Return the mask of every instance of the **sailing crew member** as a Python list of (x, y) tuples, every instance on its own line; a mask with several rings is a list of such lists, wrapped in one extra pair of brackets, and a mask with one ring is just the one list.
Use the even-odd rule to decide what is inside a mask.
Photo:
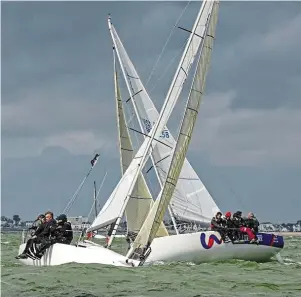
[(227, 235), (232, 242), (234, 241), (234, 227), (235, 227), (232, 220), (231, 216), (232, 216), (231, 212), (226, 212), (225, 217), (225, 224)]
[(45, 222), (38, 228), (36, 232), (37, 234), (33, 236), (31, 240), (28, 240), (26, 247), (22, 254), (16, 257), (19, 259), (25, 259), (29, 257), (27, 256), (32, 256), (36, 257), (38, 253), (38, 251), (33, 248), (35, 246), (37, 249), (37, 244), (41, 244), (42, 248), (44, 247), (42, 246), (47, 246), (49, 242), (49, 239), (56, 227), (56, 223), (54, 219), (53, 218), (53, 212), (49, 211), (45, 213)]
[(46, 215), (40, 214), (34, 222), (33, 225), (27, 230), (36, 230), (30, 235), (32, 236), (27, 242), (24, 250), (21, 254), (16, 257), (16, 259), (25, 259), (28, 257), (27, 255), (29, 251), (29, 249), (33, 244), (38, 235), (42, 232), (45, 226), (45, 221), (46, 223), (45, 216)]
[(225, 241), (226, 240), (225, 223), (224, 219), (222, 218), (222, 214), (221, 212), (217, 212), (215, 216), (215, 217), (212, 218), (211, 223), (211, 230), (219, 232), (223, 241)]
[(115, 226), (115, 222), (111, 224), (107, 233), (106, 240), (106, 244), (107, 246), (110, 238), (110, 236), (111, 236)]
[(242, 218), (242, 213), (241, 211), (237, 211), (237, 212), (233, 214), (233, 222), (236, 228), (240, 228), (239, 229), (241, 233), (246, 233), (248, 236), (248, 240), (249, 238), (250, 243), (254, 243), (256, 242), (256, 238), (254, 234), (250, 228), (246, 227), (246, 220)]
[(57, 228), (57, 224), (53, 217), (53, 212), (49, 211), (45, 213), (46, 222), (43, 230), (38, 236), (33, 244), (40, 244), (39, 248), (37, 248), (37, 245), (35, 245), (36, 249), (34, 252), (33, 245), (30, 247), (29, 251), (33, 256), (37, 258), (41, 258), (43, 255), (45, 250), (52, 245), (54, 236), (54, 232)]
[(255, 218), (254, 213), (250, 212), (248, 215), (248, 217), (246, 221), (246, 226), (252, 230), (255, 236), (256, 240), (258, 240), (257, 235), (256, 235), (258, 232), (259, 226), (260, 224), (256, 217)]
[(73, 232), (72, 227), (70, 222), (68, 222), (67, 217), (65, 214), (61, 214), (56, 218), (57, 226), (54, 232), (55, 242), (53, 243), (58, 243), (69, 244), (72, 242), (73, 238)]
[[(53, 212), (49, 211), (45, 213), (45, 218), (46, 220), (42, 232), (37, 236), (29, 249), (29, 253), (26, 255), (30, 254), (35, 257), (37, 258), (41, 258), (42, 257), (44, 252), (52, 243), (55, 228), (57, 227), (56, 222), (53, 217)], [(36, 245), (39, 244), (39, 247)]]
[[(31, 227), (27, 230), (35, 230), (35, 232), (38, 228), (42, 226), (45, 221), (45, 216), (44, 214), (40, 214), (37, 218), (33, 223)], [(32, 236), (33, 236), (38, 234), (33, 233)]]

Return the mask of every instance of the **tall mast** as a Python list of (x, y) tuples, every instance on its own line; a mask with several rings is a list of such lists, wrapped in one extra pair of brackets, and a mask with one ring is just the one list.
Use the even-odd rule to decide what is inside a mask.
[[(156, 232), (157, 226), (162, 220), (168, 204), (172, 196), (182, 168), (189, 145), (197, 116), (205, 85), (206, 77), (209, 67), (217, 18), (219, 1), (215, 1), (208, 16), (200, 50), (199, 58), (188, 97), (184, 115), (182, 121), (180, 130), (174, 151), (173, 152), (172, 159), (167, 176), (166, 182), (159, 196), (149, 215), (136, 238), (132, 248), (127, 255), (127, 259), (131, 256), (141, 259), (140, 265), (144, 263), (145, 259), (152, 250), (148, 250), (154, 238), (153, 234)], [(152, 222), (151, 229), (150, 226), (151, 221)]]
[[(134, 95), (131, 88), (130, 88), (125, 69), (124, 68), (117, 45), (111, 29), (110, 29), (110, 33), (114, 44), (113, 49), (116, 52), (119, 62), (125, 81), (131, 99), (133, 99)], [(132, 100), (132, 102), (134, 109), (141, 131), (144, 131), (144, 127), (143, 127), (135, 101), (136, 100)], [(153, 158), (153, 156), (151, 153), (150, 157), (154, 167), (160, 186), (161, 189), (163, 186), (162, 182), (157, 170), (156, 164)], [(168, 205), (168, 211), (170, 216), (172, 220), (173, 225), (177, 234), (179, 234), (176, 224), (176, 222), (172, 211), (170, 207), (170, 205)], [(109, 27), (109, 29), (112, 25), (111, 21), (111, 19), (110, 15), (108, 19)], [(145, 134), (143, 138), (146, 138)]]
[[(201, 24), (201, 18), (203, 10), (202, 8), (199, 13), (195, 24), (188, 40), (184, 51), (182, 55), (181, 61), (175, 75), (171, 86), (166, 97), (157, 121), (145, 139), (132, 160), (126, 171), (121, 178), (103, 207), (97, 217), (87, 231), (91, 231), (96, 230), (104, 226), (116, 221), (115, 228), (119, 225), (138, 178), (148, 159), (158, 141), (161, 132), (166, 125), (182, 90), (183, 86), (195, 57), (201, 43), (201, 39), (198, 33), (202, 34), (203, 28)], [(206, 1), (203, 3), (211, 3), (211, 1)], [(109, 21), (109, 29), (112, 29)]]
[(94, 180), (94, 204), (95, 216), (96, 219), (97, 215), (97, 202), (96, 198), (97, 196), (96, 187), (96, 183)]

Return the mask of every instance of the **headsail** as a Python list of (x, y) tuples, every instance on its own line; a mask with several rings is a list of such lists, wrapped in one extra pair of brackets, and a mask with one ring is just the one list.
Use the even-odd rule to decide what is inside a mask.
[[(201, 11), (200, 11), (183, 53), (181, 60), (165, 100), (157, 121), (138, 151), (129, 166), (95, 220), (87, 231), (91, 231), (96, 230), (111, 223), (115, 222), (115, 228), (117, 228), (123, 215), (124, 211), (139, 175), (153, 149), (157, 143), (162, 130), (165, 126), (181, 92), (182, 88), (200, 45), (200, 40), (202, 40), (203, 36), (196, 34), (200, 20), (201, 15)], [(109, 26), (110, 30), (115, 30), (111, 26), (110, 17), (109, 19)]]
[[(171, 201), (171, 205), (174, 215), (181, 220), (199, 222), (210, 222), (212, 217), (219, 209), (211, 196), (186, 158), (185, 158), (183, 167)], [(132, 89), (130, 94), (133, 94), (128, 102), (131, 101), (134, 107), (135, 112), (142, 130), (147, 135), (158, 118), (159, 114), (155, 107), (142, 83), (138, 74), (125, 49), (114, 27), (111, 31), (113, 40), (119, 53), (120, 60), (126, 72), (126, 77)], [(164, 183), (171, 160), (172, 149), (175, 145), (175, 140), (168, 129), (165, 126), (160, 136), (160, 143), (157, 144), (152, 153), (154, 168), (162, 184)], [(201, 35), (204, 30), (208, 15), (212, 8), (212, 3), (207, 3), (211, 1), (204, 1), (200, 10), (201, 16), (195, 34)]]
[(162, 220), (175, 188), (183, 165), (190, 141), (197, 116), (204, 89), (207, 73), (209, 68), (211, 55), (215, 33), (219, 3), (220, 2), (216, 1), (209, 16), (201, 48), (198, 62), (192, 85), (190, 91), (185, 111), (177, 141), (176, 146), (173, 153), (171, 162), (166, 181), (158, 199), (156, 201), (151, 211), (136, 239), (132, 248), (126, 257), (132, 257), (134, 254), (134, 258), (141, 257), (145, 252), (144, 247), (148, 248), (152, 241), (160, 223)]
[[(153, 200), (150, 192), (142, 173), (140, 173), (132, 193), (125, 210), (128, 231), (138, 233), (151, 208), (153, 204)], [(120, 155), (121, 169), (122, 176), (126, 170), (131, 162), (133, 158), (133, 148), (126, 122), (123, 107), (119, 86), (118, 80), (118, 76), (115, 59), (115, 52), (113, 48), (114, 68), (114, 80), (115, 90), (116, 106), (118, 130), (118, 135)], [(168, 233), (162, 221), (162, 223), (157, 233), (157, 236), (167, 236)]]

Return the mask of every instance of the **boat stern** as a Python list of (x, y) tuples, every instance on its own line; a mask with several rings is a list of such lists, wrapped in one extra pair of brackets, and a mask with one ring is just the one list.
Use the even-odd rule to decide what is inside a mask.
[(272, 233), (257, 233), (257, 236), (259, 241), (259, 245), (261, 245), (273, 247), (281, 249), (283, 249), (284, 245), (284, 240), (283, 236), (274, 234)]

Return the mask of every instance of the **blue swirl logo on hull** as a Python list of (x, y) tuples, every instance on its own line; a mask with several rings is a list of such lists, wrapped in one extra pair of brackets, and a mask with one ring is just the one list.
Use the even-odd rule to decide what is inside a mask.
[(211, 249), (214, 244), (214, 242), (219, 245), (222, 243), (222, 239), (218, 239), (216, 235), (214, 234), (210, 234), (209, 236), (208, 245), (206, 242), (206, 233), (201, 233), (200, 238), (201, 243), (204, 249)]

